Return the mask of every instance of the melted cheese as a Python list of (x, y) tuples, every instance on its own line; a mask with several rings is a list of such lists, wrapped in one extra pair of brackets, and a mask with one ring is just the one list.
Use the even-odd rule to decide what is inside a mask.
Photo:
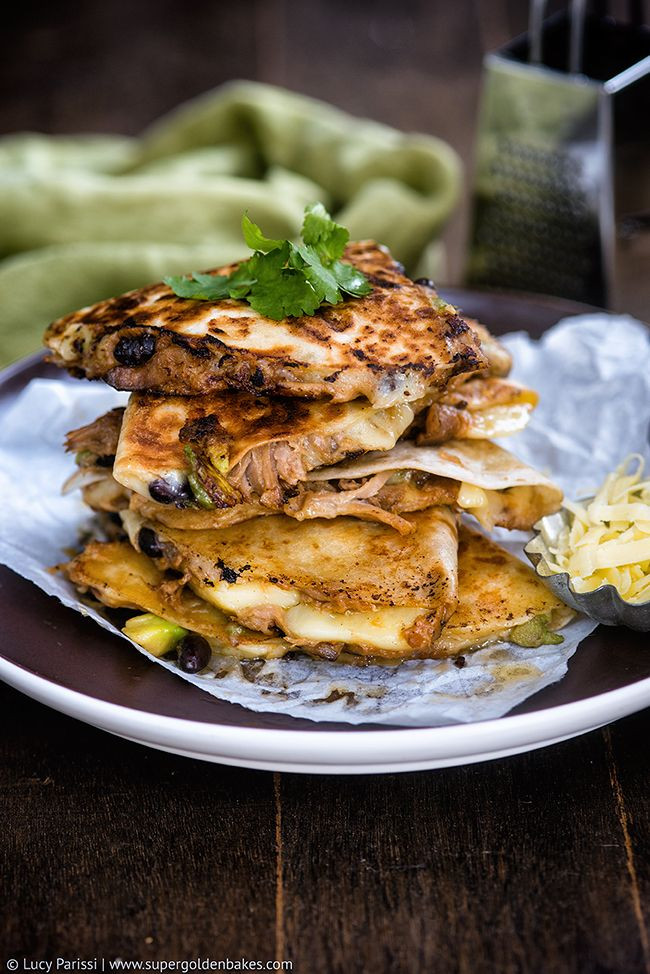
[(333, 612), (301, 601), (299, 594), (268, 583), (250, 583), (239, 580), (235, 583), (217, 582), (212, 586), (197, 583), (196, 588), (202, 597), (227, 613), (236, 616), (246, 611), (259, 608), (279, 608), (280, 626), (289, 637), (306, 643), (337, 642), (367, 645), (381, 649), (410, 651), (404, 633), (426, 610), (422, 608), (371, 608), (366, 611)]
[(295, 605), (300, 601), (298, 593), (280, 588), (279, 586), (267, 583), (241, 582), (231, 583), (220, 581), (211, 586), (203, 584), (197, 586), (203, 598), (227, 613), (236, 615), (240, 612), (259, 607), (276, 607), (284, 609)]
[(457, 498), (457, 505), (464, 509), (473, 510), (488, 506), (488, 498), (485, 490), (470, 483), (462, 482), (460, 486)]
[(333, 613), (304, 603), (300, 603), (285, 613), (284, 617), (287, 633), (294, 638), (304, 639), (308, 642), (344, 642), (367, 645), (387, 650), (409, 650), (409, 646), (403, 634), (424, 611), (419, 608), (380, 608), (363, 612)]
[(470, 428), (465, 435), (470, 439), (490, 439), (498, 437), (511, 435), (524, 429), (528, 424), (533, 407), (532, 403), (527, 402), (507, 405), (492, 406), (472, 413), (472, 422)]

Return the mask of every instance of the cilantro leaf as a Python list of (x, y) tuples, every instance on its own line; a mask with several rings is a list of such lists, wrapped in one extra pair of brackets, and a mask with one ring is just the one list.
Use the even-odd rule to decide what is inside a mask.
[(330, 262), (340, 258), (349, 239), (349, 234), (348, 230), (331, 219), (322, 203), (317, 202), (306, 207), (301, 236), (305, 244), (314, 248), (321, 259)]
[(195, 273), (189, 276), (169, 276), (164, 278), (164, 282), (172, 289), (177, 296), (203, 300), (219, 300), (229, 296), (229, 277), (222, 275), (213, 275)]
[(266, 253), (275, 249), (281, 248), (285, 241), (265, 237), (262, 232), (260, 227), (251, 220), (245, 212), (242, 218), (242, 232), (246, 243), (252, 250)]
[(306, 207), (302, 231), (303, 242), (299, 244), (265, 237), (260, 228), (245, 213), (242, 219), (242, 230), (245, 241), (254, 252), (250, 258), (244, 261), (229, 275), (195, 273), (185, 276), (169, 276), (164, 279), (177, 296), (190, 299), (216, 301), (229, 298), (246, 301), (259, 313), (276, 320), (291, 316), (313, 315), (322, 304), (334, 305), (349, 297), (361, 297), (373, 290), (362, 272), (340, 260), (349, 237), (348, 230), (334, 222), (320, 202)]
[(351, 265), (336, 261), (331, 268), (332, 273), (335, 278), (340, 289), (347, 294), (356, 297), (361, 297), (371, 293), (372, 287), (367, 280), (364, 274)]
[(277, 320), (289, 316), (312, 315), (322, 302), (322, 296), (314, 289), (301, 270), (285, 266), (292, 256), (293, 245), (285, 241), (282, 247), (267, 254), (256, 253), (247, 263), (256, 278), (247, 299), (253, 309), (270, 318)]
[(315, 250), (310, 246), (300, 244), (295, 246), (295, 254), (299, 256), (302, 266), (303, 273), (314, 289), (320, 296), (321, 300), (331, 304), (335, 304), (341, 301), (341, 295), (337, 281), (331, 269), (323, 264)]
[(313, 315), (321, 303), (321, 299), (303, 275), (291, 269), (284, 269), (276, 280), (273, 286), (264, 286), (256, 285), (247, 299), (253, 309), (274, 320), (279, 320), (289, 316)]

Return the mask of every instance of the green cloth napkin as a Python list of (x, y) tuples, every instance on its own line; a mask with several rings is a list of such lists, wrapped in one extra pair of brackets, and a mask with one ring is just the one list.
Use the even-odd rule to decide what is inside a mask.
[(460, 177), (458, 157), (445, 143), (431, 136), (401, 133), (372, 121), (355, 118), (324, 103), (288, 91), (251, 82), (233, 82), (179, 107), (135, 139), (118, 136), (47, 136), (29, 133), (0, 138), (0, 363), (6, 363), (39, 347), (44, 326), (60, 315), (96, 301), (160, 279), (163, 275), (213, 267), (247, 254), (239, 226), (244, 209), (272, 237), (293, 237), (301, 225), (304, 205), (321, 199), (356, 238), (372, 237), (387, 244), (412, 272), (431, 274), (439, 268), (440, 246), (434, 242), (457, 197)]

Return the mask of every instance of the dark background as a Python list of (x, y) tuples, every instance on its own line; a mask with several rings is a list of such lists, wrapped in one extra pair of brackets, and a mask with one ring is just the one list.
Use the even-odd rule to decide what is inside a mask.
[[(407, 131), (422, 130), (447, 140), (460, 154), (469, 176), (483, 52), (500, 46), (527, 27), (527, 4), (522, 0), (233, 0), (127, 0), (38, 2), (14, 0), (3, 12), (0, 69), (0, 132), (33, 129), (50, 133), (93, 131), (133, 134), (182, 101), (231, 79), (244, 78), (280, 85), (326, 100), (355, 114), (371, 117)], [(449, 258), (448, 282), (460, 279), (467, 206), (466, 196), (448, 230)]]
[[(283, 775), (224, 768), (146, 750), (55, 713), (0, 685), (0, 971), (7, 957), (234, 958), (291, 958), (296, 972), (505, 972), (649, 974), (649, 892), (648, 716), (642, 714), (553, 748), (489, 764), (437, 772), (364, 778)], [(520, 0), (290, 0), (42, 2), (16, 0), (2, 12), (0, 68), (0, 133), (30, 128), (46, 132), (113, 131), (133, 134), (179, 102), (232, 78), (249, 78), (287, 86), (407, 130), (429, 131), (447, 140), (470, 167), (482, 55), (525, 28), (528, 6)], [(467, 194), (449, 229), (450, 279), (459, 279)]]

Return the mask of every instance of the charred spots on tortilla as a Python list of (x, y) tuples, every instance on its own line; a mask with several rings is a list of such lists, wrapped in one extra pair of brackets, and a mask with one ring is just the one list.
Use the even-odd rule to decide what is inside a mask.
[(145, 364), (155, 355), (156, 345), (156, 337), (149, 332), (142, 332), (134, 335), (125, 335), (118, 340), (115, 346), (113, 354), (116, 361), (125, 367), (136, 368)]
[[(366, 274), (367, 281), (376, 288), (395, 289), (400, 289), (404, 286), (401, 281), (397, 281), (378, 275)], [(402, 271), (398, 273), (403, 273), (403, 269)]]
[(469, 331), (469, 327), (465, 321), (457, 315), (452, 315), (447, 321), (447, 326), (444, 337), (449, 339), (456, 338)]
[[(119, 314), (135, 308), (139, 305), (140, 301), (139, 296), (132, 294), (126, 294), (116, 298), (112, 299), (111, 303), (115, 312)], [(134, 318), (127, 318), (126, 321), (129, 322), (134, 323)]]
[(220, 573), (221, 580), (233, 585), (243, 573), (251, 569), (251, 564), (246, 564), (237, 569), (231, 567), (225, 564), (225, 563), (220, 557), (216, 562), (216, 566)]
[(218, 435), (223, 437), (228, 435), (215, 414), (209, 414), (188, 421), (182, 426), (178, 436), (181, 443), (195, 443)]
[(366, 353), (361, 349), (354, 349), (353, 348), (352, 353), (357, 359), (361, 361), (365, 360), (366, 356)]

